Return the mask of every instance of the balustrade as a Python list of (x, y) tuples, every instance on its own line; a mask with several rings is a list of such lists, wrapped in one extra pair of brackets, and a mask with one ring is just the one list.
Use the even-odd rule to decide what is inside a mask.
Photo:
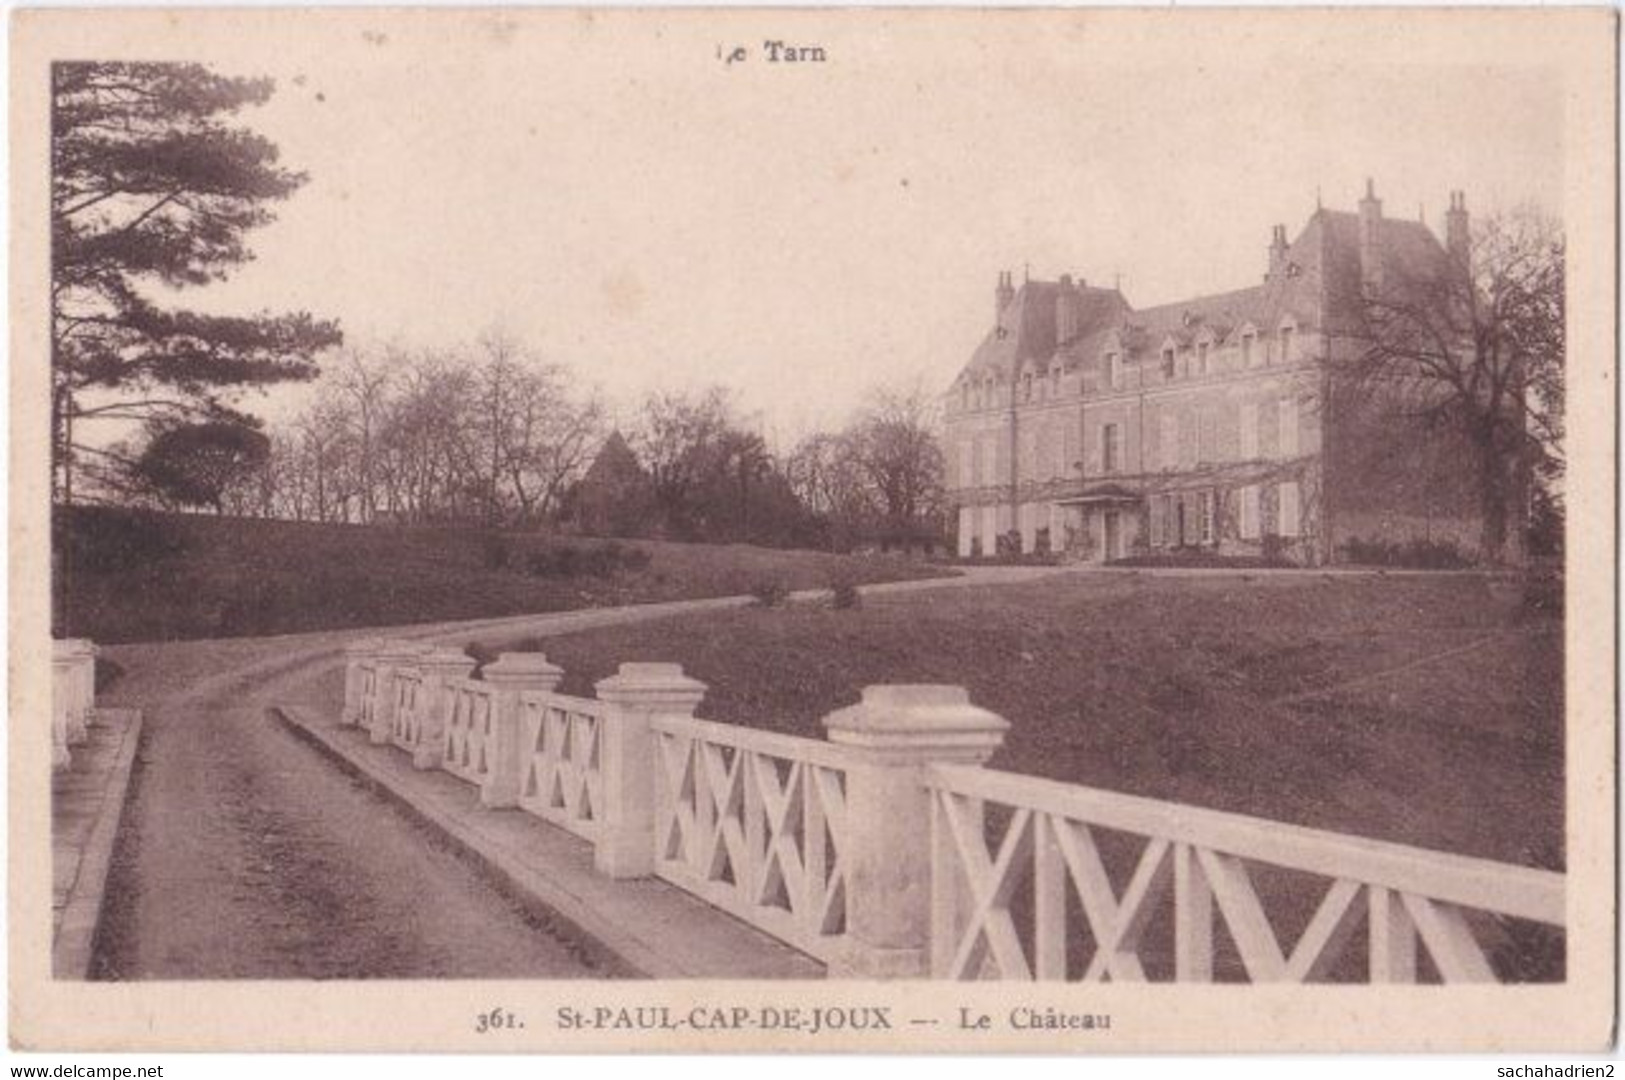
[[(696, 718), (706, 688), (672, 664), (624, 664), (587, 699), (557, 692), (564, 673), (541, 654), (505, 653), (475, 680), (466, 655), (398, 642), (369, 642), (350, 651), (344, 716), (411, 753), (418, 768), (439, 768), (478, 787), (482, 806), (516, 808), (592, 843), (596, 868), (614, 878), (657, 876), (826, 963), (833, 976), (1108, 980), (1395, 981), (1490, 981), (1497, 973), (1479, 936), (1499, 918), (1565, 926), (1563, 875), (982, 769), (1009, 726), (952, 686), (869, 686), (858, 704), (826, 717), (827, 742)], [(65, 754), (78, 653), (58, 649), (60, 706), (53, 714), (53, 746)], [(1272, 895), (1296, 896), (1298, 915), (1282, 918)]]
[[(1471, 926), (1477, 912), (1563, 927), (1565, 920), (1563, 875), (1001, 772), (938, 765), (927, 772), (932, 804), (933, 976), (953, 978), (1211, 981), (1215, 975), (1215, 928), (1227, 933), (1243, 976), (1253, 982), (1319, 981), (1335, 973), (1376, 982), (1416, 982), (1423, 953), (1443, 982), (1491, 982), (1497, 977)], [(1263, 902), (1255, 877), (1265, 867), (1291, 873), (1282, 894), (1319, 896), (1307, 922), (1291, 939)], [(1149, 942), (1148, 928), (1159, 919), (1172, 922), (1172, 963)], [(1346, 952), (1363, 922), (1367, 949), (1363, 971)], [(1031, 901), (1019, 921), (1014, 899), (1025, 892)], [(988, 829), (992, 809), (1004, 820), (1001, 828)], [(1114, 886), (1109, 861), (1125, 869)], [(1108, 841), (1118, 859), (1102, 857)]]

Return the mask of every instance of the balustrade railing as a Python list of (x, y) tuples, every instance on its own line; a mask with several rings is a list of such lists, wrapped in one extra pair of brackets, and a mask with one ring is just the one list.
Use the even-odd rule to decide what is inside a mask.
[(356, 661), (357, 669), (357, 700), (353, 723), (369, 730), (373, 726), (377, 709), (377, 697), (379, 690), (379, 677), (378, 664), (370, 658)]
[(517, 802), (522, 809), (589, 841), (596, 837), (604, 814), (603, 761), (603, 736), (609, 708), (601, 701), (542, 691), (528, 691), (518, 695), (521, 781)]
[(664, 718), (651, 721), (657, 749), (655, 812), (656, 874), (819, 959), (830, 960), (844, 947), (848, 903), (845, 866), (848, 830), (845, 788), (848, 754), (831, 744), (690, 718)]
[(424, 680), (421, 671), (413, 668), (396, 669), (394, 675), (392, 693), (394, 705), (391, 715), (390, 740), (394, 745), (410, 752), (415, 752), (420, 743), (424, 728), (424, 715), (420, 708), (424, 696), (423, 689)]
[[(1472, 929), (1474, 911), (1561, 927), (1565, 920), (1563, 875), (983, 769), (938, 765), (927, 771), (932, 811), (932, 975), (945, 978), (1211, 981), (1215, 973), (1215, 928), (1225, 930), (1245, 978), (1255, 982), (1320, 981), (1334, 974), (1374, 982), (1416, 982), (1423, 954), (1443, 982), (1493, 982), (1497, 975)], [(1318, 897), (1306, 924), (1289, 941), (1279, 918), (1269, 914), (1254, 877), (1260, 866), (1292, 872), (1283, 895)], [(1172, 946), (1158, 954), (1161, 971), (1149, 963), (1148, 928), (1159, 919), (1172, 925)], [(1109, 837), (1121, 868), (1116, 886), (1103, 853)], [(1349, 948), (1363, 927), (1365, 965)], [(989, 829), (993, 810), (1002, 822)]]
[(1056, 980), (1491, 981), (1498, 975), (1490, 933), (1506, 937), (1505, 920), (1565, 927), (1563, 875), (1103, 791), (982, 768), (1009, 726), (952, 686), (869, 687), (859, 704), (827, 716), (828, 742), (695, 718), (705, 687), (669, 664), (625, 664), (588, 699), (557, 692), (563, 672), (539, 654), (505, 654), (474, 679), (466, 655), (388, 643), (351, 653), (345, 711), (371, 734), (412, 752), (417, 767), (437, 767), (477, 786), (486, 807), (516, 807), (593, 844), (597, 869), (616, 877), (656, 876), (828, 964), (833, 975)]
[(495, 712), (492, 687), (488, 683), (470, 678), (461, 678), (450, 681), (445, 702), (442, 768), (453, 775), (477, 785), (484, 785), (491, 773), (495, 742), (494, 733)]

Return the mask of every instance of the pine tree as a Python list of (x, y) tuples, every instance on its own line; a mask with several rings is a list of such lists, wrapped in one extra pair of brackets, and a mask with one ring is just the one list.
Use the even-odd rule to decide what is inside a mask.
[(307, 178), (278, 164), (277, 147), (263, 136), (229, 122), (243, 107), (265, 103), (274, 89), (270, 80), (225, 77), (193, 63), (64, 62), (52, 66), (52, 371), (53, 495), (71, 503), (73, 466), (78, 455), (106, 453), (80, 440), (80, 425), (94, 420), (248, 422), (231, 404), (242, 388), (314, 377), (318, 353), (342, 340), (336, 324), (304, 313), (222, 316), (160, 306), (149, 294), (153, 285), (181, 289), (217, 282), (253, 257), (245, 236), (274, 219), (269, 206), (295, 192)]

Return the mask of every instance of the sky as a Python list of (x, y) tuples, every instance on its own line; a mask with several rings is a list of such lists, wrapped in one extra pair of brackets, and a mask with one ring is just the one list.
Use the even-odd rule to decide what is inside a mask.
[[(271, 138), (309, 181), (253, 239), (256, 262), (186, 301), (211, 310), (303, 309), (340, 320), (351, 342), (447, 347), (499, 327), (628, 407), (647, 391), (723, 384), (781, 447), (811, 428), (838, 424), (880, 383), (945, 389), (991, 324), (997, 272), (1118, 282), (1135, 306), (1245, 286), (1261, 276), (1272, 224), (1296, 234), (1317, 203), (1351, 210), (1370, 176), (1389, 213), (1441, 227), (1448, 191), (1463, 188), (1475, 214), (1529, 202), (1562, 208), (1563, 80), (1501, 37), (1469, 48), (1448, 19), (1399, 42), (1366, 23), (1340, 34), (1303, 22), (1250, 33), (1232, 21), (1079, 18), (1024, 25), (1014, 12), (979, 24), (973, 12), (926, 21), (898, 11), (866, 21), (783, 11), (639, 21), (631, 14), (466, 17), (455, 23), (354, 13), (198, 50), (219, 70), (273, 76), (276, 97), (239, 118)], [(764, 40), (820, 43), (825, 63), (766, 63)], [(742, 46), (747, 59), (730, 65), (719, 59)]]

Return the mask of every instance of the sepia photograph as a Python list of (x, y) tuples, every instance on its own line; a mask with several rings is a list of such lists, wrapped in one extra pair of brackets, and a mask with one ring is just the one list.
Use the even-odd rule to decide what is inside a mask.
[(10, 1041), (15, 1050), (982, 1051), (1605, 1050), (1615, 1038), (1616, 15), (1600, 10), (268, 10), (16, 11), (11, 24)]

